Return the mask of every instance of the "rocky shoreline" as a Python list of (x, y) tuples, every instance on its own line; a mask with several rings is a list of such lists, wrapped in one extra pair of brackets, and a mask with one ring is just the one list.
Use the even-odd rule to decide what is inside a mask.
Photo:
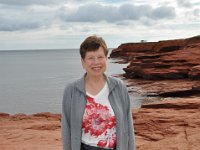
[(200, 90), (200, 36), (197, 36), (189, 38), (154, 42), (130, 43), (123, 44), (112, 51), (110, 57), (120, 59), (117, 63), (130, 63), (124, 70), (126, 73), (121, 76), (129, 88), (129, 93), (138, 93), (147, 98), (142, 101), (143, 104), (140, 109), (133, 110), (134, 124), (135, 128), (137, 149), (142, 150), (186, 150), (196, 150), (200, 149), (199, 143), (200, 143)]
[(141, 89), (141, 91), (136, 91), (130, 89), (130, 92), (138, 92), (147, 96), (180, 97), (199, 95), (200, 91), (200, 36), (196, 36), (191, 38), (163, 41), (156, 42), (134, 43), (128, 43), (120, 45), (120, 46), (112, 51), (110, 57), (113, 58), (120, 58), (120, 62), (119, 60), (118, 63), (130, 63), (125, 69), (124, 67), (125, 74), (123, 75), (128, 82), (128, 86), (133, 87), (137, 87)]
[(61, 115), (59, 114), (53, 114), (48, 112), (46, 113), (40, 113), (31, 115), (21, 114), (12, 115), (4, 113), (0, 113), (0, 150), (57, 150), (62, 149), (60, 129), (61, 127), (60, 121), (61, 119)]
[(186, 98), (184, 99), (175, 99), (177, 100), (172, 99), (161, 102), (154, 103), (145, 105), (143, 105), (141, 109), (133, 110), (134, 124), (135, 128), (136, 140), (137, 150), (200, 150), (200, 144), (199, 146), (200, 140), (200, 98)]
[[(121, 45), (111, 53), (111, 58), (123, 58), (117, 63), (130, 63), (125, 70), (123, 77), (129, 88), (130, 92), (136, 92), (147, 97), (152, 97), (152, 101), (147, 100), (139, 109), (133, 109), (133, 116), (136, 140), (136, 144), (137, 150), (200, 150), (200, 36), (185, 39), (140, 43), (129, 43)], [(61, 114), (54, 114), (47, 112), (30, 115), (22, 114), (11, 115), (4, 113), (0, 113), (0, 150), (62, 150), (61, 135)], [(154, 99), (159, 96), (165, 98), (165, 100), (157, 102)]]
[[(133, 116), (135, 132), (136, 144), (137, 150), (181, 150), (200, 150), (199, 142), (200, 143), (200, 98), (186, 98), (188, 99), (180, 100), (178, 99), (142, 105), (142, 108), (133, 110)], [(44, 113), (40, 113), (31, 115), (21, 114), (11, 115), (4, 113), (0, 113), (0, 149), (3, 150), (62, 150), (61, 133), (61, 123), (60, 125), (61, 118), (61, 114)]]

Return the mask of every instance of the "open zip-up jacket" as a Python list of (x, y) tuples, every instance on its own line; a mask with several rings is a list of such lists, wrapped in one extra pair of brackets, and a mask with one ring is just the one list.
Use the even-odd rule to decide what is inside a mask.
[[(70, 84), (65, 88), (63, 96), (62, 111), (62, 124), (61, 126), (62, 130), (62, 134), (63, 150), (80, 150), (81, 148), (82, 123), (83, 116), (85, 108), (86, 102), (87, 104), (86, 96), (84, 75), (82, 78)], [(133, 124), (132, 118), (132, 114), (130, 106), (130, 100), (127, 89), (121, 80), (104, 74), (106, 80), (109, 88), (109, 101), (111, 105), (115, 115), (116, 119), (116, 133), (117, 137), (116, 150), (135, 150), (135, 144)]]

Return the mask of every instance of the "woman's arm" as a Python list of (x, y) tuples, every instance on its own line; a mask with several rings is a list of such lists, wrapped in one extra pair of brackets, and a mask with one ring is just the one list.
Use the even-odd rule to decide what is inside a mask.
[(134, 131), (133, 122), (132, 113), (130, 105), (130, 99), (128, 95), (128, 101), (129, 105), (128, 112), (128, 127), (129, 133), (128, 131), (129, 135), (128, 148), (128, 150), (136, 150), (135, 145), (135, 140)]
[(129, 134), (128, 143), (128, 150), (136, 150), (135, 145), (135, 139), (134, 132), (133, 121), (131, 107), (130, 102), (130, 98), (128, 92), (128, 91), (125, 85), (124, 84), (125, 94), (125, 98), (128, 105), (127, 106), (127, 110), (128, 126), (128, 136)]
[(69, 118), (70, 110), (71, 93), (69, 89), (69, 87), (67, 87), (64, 92), (62, 106), (62, 115), (61, 124), (62, 136), (63, 150), (71, 150), (71, 143), (70, 128)]

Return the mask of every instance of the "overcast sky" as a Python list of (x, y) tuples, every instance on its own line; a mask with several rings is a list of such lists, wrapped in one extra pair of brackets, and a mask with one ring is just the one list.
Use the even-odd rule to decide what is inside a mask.
[(80, 43), (84, 40), (85, 37), (95, 34), (102, 37), (106, 40), (108, 47), (112, 48), (117, 47), (122, 43), (133, 42), (140, 42), (141, 40), (154, 41), (191, 37), (191, 36), (200, 35), (200, 0), (95, 0), (16, 0), (0, 0), (0, 50), (21, 49), (56, 49), (79, 48)]

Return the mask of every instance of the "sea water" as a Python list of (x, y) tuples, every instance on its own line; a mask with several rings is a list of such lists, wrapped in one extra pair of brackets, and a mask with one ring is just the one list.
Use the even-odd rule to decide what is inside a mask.
[[(0, 51), (0, 112), (11, 113), (9, 114), (24, 113), (29, 114), (41, 112), (61, 113), (61, 107), (62, 101), (63, 91), (65, 87), (68, 83), (81, 77), (85, 72), (82, 68), (78, 49), (72, 49), (62, 50), (56, 49), (54, 50), (14, 50)], [(119, 74), (123, 73), (123, 68), (127, 66), (127, 64), (121, 64), (113, 63), (114, 59), (109, 59), (106, 73), (109, 75)], [(131, 101), (131, 107), (139, 107), (140, 103), (139, 98), (141, 97), (135, 96)]]

